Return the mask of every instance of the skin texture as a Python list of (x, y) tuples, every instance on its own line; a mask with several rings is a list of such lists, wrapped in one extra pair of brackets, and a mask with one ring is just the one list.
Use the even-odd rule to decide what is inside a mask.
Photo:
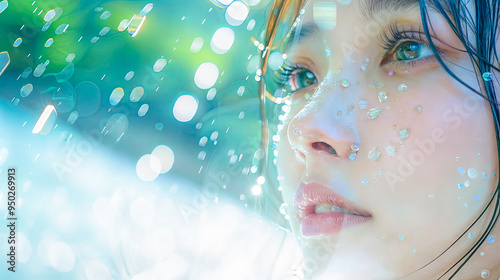
[[(291, 95), (281, 130), (277, 164), (292, 229), (303, 249), (306, 278), (319, 279), (437, 279), (472, 247), (488, 224), (492, 211), (488, 210), (475, 226), (466, 231), (489, 202), (498, 182), (498, 154), (494, 128), (489, 104), (480, 97), (451, 78), (432, 55), (428, 56), (425, 50), (420, 53), (428, 58), (418, 58), (406, 63), (394, 61), (394, 51), (387, 53), (381, 46), (381, 32), (389, 33), (390, 23), (396, 23), (399, 31), (419, 33), (424, 40), (418, 7), (399, 12), (387, 11), (368, 21), (362, 14), (361, 0), (345, 5), (336, 5), (337, 12), (336, 25), (333, 29), (322, 29), (317, 33), (292, 43), (288, 56), (290, 62), (310, 71), (317, 78), (317, 83), (296, 90)], [(302, 236), (294, 202), (294, 197), (299, 184), (317, 182), (336, 192), (373, 216), (368, 222), (324, 236)], [(460, 51), (460, 43), (440, 14), (431, 11), (434, 42), (454, 72), (472, 87), (480, 89), (473, 66), (466, 52)], [(486, 241), (455, 279), (481, 279), (481, 270), (488, 269), (493, 280), (500, 276), (499, 240), (491, 243)], [(321, 23), (313, 8), (320, 1), (308, 1), (300, 24)], [(372, 161), (367, 156), (374, 147), (381, 151), (380, 159)], [(366, 112), (374, 107), (382, 110), (377, 118), (369, 119)], [(353, 144), (358, 144), (357, 158), (352, 161), (348, 158)], [(398, 132), (409, 128), (410, 136), (403, 141)], [(388, 97), (386, 102), (380, 102), (377, 95), (384, 90)], [(395, 156), (389, 156), (385, 148), (390, 145), (396, 148)], [(457, 243), (434, 262), (430, 263), (458, 239)], [(498, 225), (490, 235), (500, 240)], [(425, 41), (405, 39), (396, 43), (395, 47), (405, 41), (419, 42), (425, 45)], [(477, 171), (477, 177), (469, 178), (468, 169)], [(369, 105), (364, 109), (358, 105), (360, 101), (368, 101)], [(345, 78), (351, 85), (345, 88), (340, 84)], [(401, 84), (405, 84), (408, 90), (398, 91)], [(421, 113), (414, 112), (417, 105), (422, 107)], [(297, 71), (289, 79), (298, 79)], [(328, 147), (334, 148), (336, 154), (330, 153)], [(360, 68), (366, 63), (366, 71)], [(461, 166), (466, 174), (459, 172)], [(449, 279), (450, 272), (443, 279)]]

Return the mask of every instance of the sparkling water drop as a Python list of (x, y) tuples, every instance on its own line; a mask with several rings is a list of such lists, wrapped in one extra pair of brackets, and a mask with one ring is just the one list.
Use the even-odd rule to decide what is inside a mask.
[(458, 167), (457, 170), (460, 175), (465, 175), (465, 168), (461, 167)]
[(405, 140), (409, 138), (410, 134), (410, 130), (408, 129), (404, 129), (400, 131), (399, 134), (400, 138), (403, 140)]
[(342, 79), (341, 85), (342, 87), (347, 88), (351, 86), (350, 82), (346, 79), (344, 79), (343, 81)]
[(488, 82), (493, 80), (493, 76), (492, 73), (488, 72), (485, 72), (482, 76), (484, 81)]
[(481, 271), (481, 276), (484, 280), (485, 279), (490, 277), (490, 271), (486, 269), (485, 269)]
[(382, 101), (382, 103), (387, 101), (388, 99), (387, 93), (385, 92), (379, 92), (378, 94), (378, 98), (381, 103)]
[(476, 178), (478, 173), (476, 169), (472, 168), (469, 168), (467, 171), (468, 176), (472, 179)]
[(375, 148), (371, 150), (368, 154), (368, 158), (373, 161), (377, 161), (380, 157), (381, 155), (381, 151), (377, 148)]
[(380, 114), (382, 110), (379, 108), (374, 108), (370, 110), (367, 113), (368, 118), (371, 119), (376, 119)]
[(406, 84), (401, 84), (400, 86), (399, 84), (398, 91), (403, 92), (407, 90), (407, 88), (408, 88)]
[(388, 155), (392, 157), (394, 156), (396, 151), (395, 149), (396, 148), (390, 145), (386, 147), (386, 151)]

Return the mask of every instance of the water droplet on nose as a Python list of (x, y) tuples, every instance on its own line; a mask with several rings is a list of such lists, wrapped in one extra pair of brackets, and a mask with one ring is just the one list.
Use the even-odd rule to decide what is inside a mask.
[(350, 82), (346, 79), (344, 79), (343, 81), (342, 79), (341, 85), (342, 87), (347, 88), (351, 86)]
[(373, 119), (377, 118), (380, 114), (382, 110), (379, 108), (375, 108), (370, 110), (367, 112), (367, 115), (369, 119)]
[(417, 115), (421, 113), (423, 108), (419, 105), (417, 107), (416, 106), (414, 111), (416, 115), (417, 113)]
[(387, 98), (387, 93), (385, 92), (379, 92), (378, 97), (380, 102), (382, 102), (382, 103), (387, 101), (388, 97)]
[(477, 174), (477, 170), (473, 168), (469, 168), (467, 171), (468, 176), (472, 179), (476, 178), (478, 173)]
[(371, 150), (368, 155), (369, 159), (373, 161), (377, 161), (380, 157), (381, 155), (381, 151), (377, 148), (375, 148)]
[(390, 145), (386, 147), (386, 151), (388, 155), (392, 157), (394, 156), (396, 151), (395, 149), (396, 148)]
[(404, 140), (408, 139), (408, 138), (410, 135), (410, 130), (408, 129), (404, 129), (400, 131), (399, 134), (399, 135), (402, 140)]
[(354, 153), (355, 152), (359, 151), (359, 146), (357, 144), (353, 144), (352, 146), (351, 144), (351, 149)]

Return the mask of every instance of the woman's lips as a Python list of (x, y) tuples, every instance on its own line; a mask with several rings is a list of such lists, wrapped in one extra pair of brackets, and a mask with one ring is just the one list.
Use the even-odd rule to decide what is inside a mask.
[[(351, 202), (347, 200), (334, 191), (318, 183), (301, 183), (296, 191), (294, 199), (294, 205), (297, 211), (297, 215), (301, 225), (300, 229), (303, 236), (317, 236), (334, 234), (339, 232), (344, 229), (358, 225), (367, 222), (372, 218), (370, 214), (364, 210), (360, 209)], [(325, 204), (332, 204), (334, 209), (342, 208), (343, 212), (332, 212), (320, 214), (316, 214), (315, 209), (316, 205), (324, 209)]]

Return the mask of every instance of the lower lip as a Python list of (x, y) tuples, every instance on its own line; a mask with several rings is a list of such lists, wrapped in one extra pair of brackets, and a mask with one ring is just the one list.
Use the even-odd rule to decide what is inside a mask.
[(362, 224), (370, 220), (372, 217), (367, 217), (347, 214), (345, 213), (337, 213), (333, 212), (331, 213), (318, 214), (314, 213), (310, 214), (303, 218), (301, 222), (301, 230), (302, 236), (318, 236), (335, 234), (345, 229), (358, 225)]

